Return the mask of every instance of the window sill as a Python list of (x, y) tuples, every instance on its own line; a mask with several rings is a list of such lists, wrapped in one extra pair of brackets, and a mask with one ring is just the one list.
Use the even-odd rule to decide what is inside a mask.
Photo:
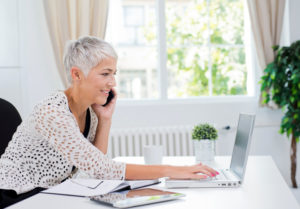
[(258, 101), (258, 97), (254, 96), (217, 96), (213, 97), (205, 96), (201, 96), (203, 97), (188, 98), (166, 99), (118, 99), (117, 104), (119, 106), (136, 106), (161, 105), (169, 105), (188, 104), (209, 104), (236, 103), (257, 103)]

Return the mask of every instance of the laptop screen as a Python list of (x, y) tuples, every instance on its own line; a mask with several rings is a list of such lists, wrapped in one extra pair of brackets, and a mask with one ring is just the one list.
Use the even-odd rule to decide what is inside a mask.
[(255, 115), (241, 114), (240, 113), (239, 119), (236, 136), (235, 142), (233, 150), (230, 168), (237, 175), (238, 175), (241, 180), (243, 180), (245, 170), (247, 162), (249, 152), (250, 148), (251, 137), (253, 129), (255, 117)]

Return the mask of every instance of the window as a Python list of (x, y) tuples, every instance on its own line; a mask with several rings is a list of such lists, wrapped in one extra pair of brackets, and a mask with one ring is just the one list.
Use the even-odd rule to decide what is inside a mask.
[[(169, 98), (181, 98), (207, 96), (247, 95), (247, 72), (244, 39), (244, 0), (167, 0), (163, 1), (151, 0), (111, 0), (106, 39), (113, 44), (119, 55), (117, 82), (120, 90), (120, 98), (149, 99), (156, 99), (163, 95)], [(159, 19), (159, 15), (165, 17)], [(162, 71), (166, 72), (164, 77)]]
[(110, 7), (107, 30), (106, 40), (113, 44), (117, 51), (119, 56), (118, 67), (117, 84), (119, 88), (120, 98), (132, 98), (136, 99), (155, 98), (159, 97), (158, 87), (157, 58), (157, 38), (155, 0), (140, 0), (136, 1), (130, 0), (115, 0), (110, 2)]

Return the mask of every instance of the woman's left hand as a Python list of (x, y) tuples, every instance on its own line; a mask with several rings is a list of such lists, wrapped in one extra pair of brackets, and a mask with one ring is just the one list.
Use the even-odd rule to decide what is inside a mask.
[(111, 91), (113, 92), (114, 96), (112, 100), (105, 106), (98, 104), (93, 104), (92, 107), (98, 118), (98, 120), (111, 120), (113, 112), (114, 112), (115, 107), (117, 98), (117, 94), (116, 90), (112, 88)]

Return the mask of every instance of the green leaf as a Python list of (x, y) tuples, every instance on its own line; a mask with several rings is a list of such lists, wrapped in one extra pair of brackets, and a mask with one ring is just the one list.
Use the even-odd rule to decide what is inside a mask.
[(271, 76), (270, 76), (272, 80), (275, 80), (276, 74), (277, 73), (273, 71), (271, 74)]
[(289, 120), (289, 118), (288, 117), (284, 117), (283, 122), (283, 124), (286, 124)]
[(286, 108), (286, 106), (282, 106), (282, 111), (284, 112)]
[(280, 127), (279, 133), (282, 134), (284, 133), (284, 131), (282, 127)]
[(287, 132), (287, 136), (289, 137), (292, 132), (293, 129), (291, 128), (289, 128)]
[(262, 97), (265, 98), (266, 98), (268, 94), (265, 90), (263, 93), (262, 91)]
[(291, 96), (290, 99), (290, 100), (293, 104), (295, 100), (295, 98)]
[(263, 82), (261, 87), (261, 91), (264, 91), (266, 89), (267, 85), (267, 83), (265, 82)]
[(192, 139), (198, 140), (205, 139), (209, 139), (213, 140), (217, 139), (218, 136), (217, 131), (213, 126), (207, 123), (203, 123), (205, 124), (201, 124), (194, 126), (192, 133)]
[(297, 95), (298, 91), (294, 88), (292, 90), (292, 94), (295, 95)]

